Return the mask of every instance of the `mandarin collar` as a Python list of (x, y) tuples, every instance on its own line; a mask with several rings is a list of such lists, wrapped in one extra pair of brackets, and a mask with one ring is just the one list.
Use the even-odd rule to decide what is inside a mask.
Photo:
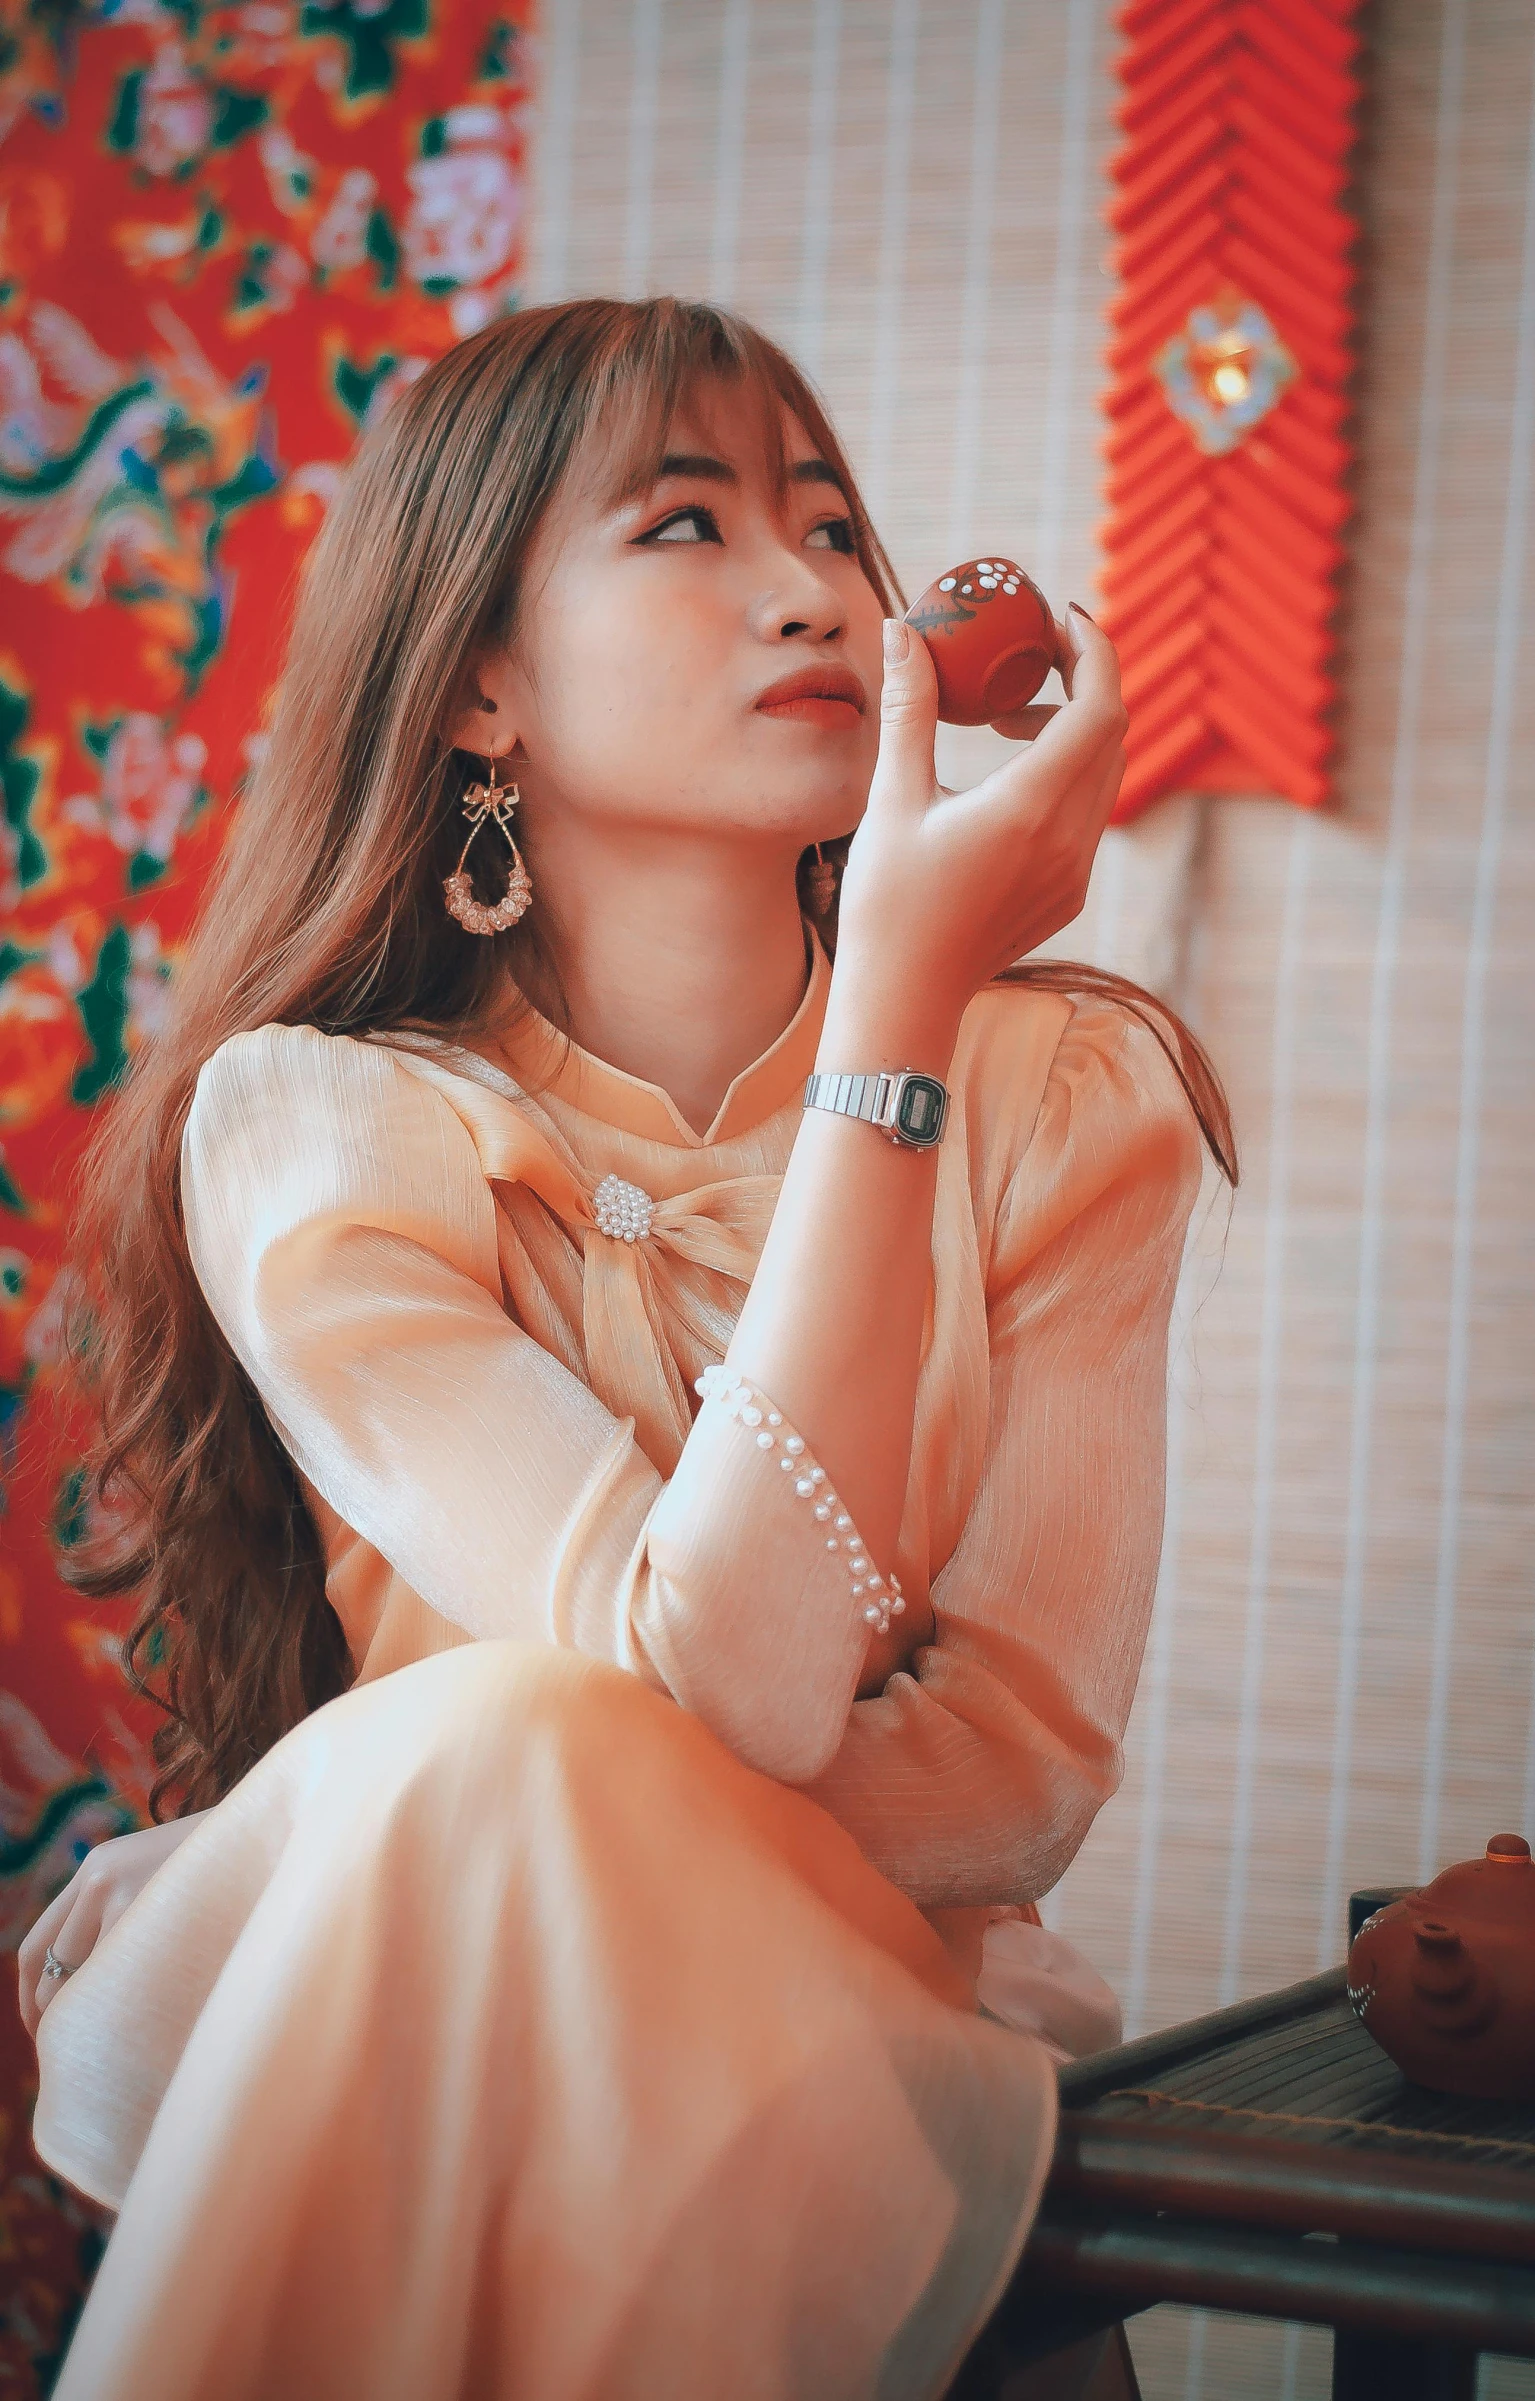
[(767, 1050), (733, 1079), (708, 1130), (701, 1135), (683, 1118), (671, 1096), (655, 1084), (622, 1071), (579, 1047), (530, 1004), (502, 1039), (499, 1053), (526, 1090), (554, 1097), (613, 1128), (655, 1141), (701, 1151), (748, 1131), (799, 1097), (816, 1058), (832, 970), (818, 935), (807, 923), (808, 983), (793, 1018)]

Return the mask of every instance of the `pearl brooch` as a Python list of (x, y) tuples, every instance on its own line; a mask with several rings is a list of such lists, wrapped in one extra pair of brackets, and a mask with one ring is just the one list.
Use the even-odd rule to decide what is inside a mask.
[(602, 1179), (593, 1193), (592, 1204), (598, 1230), (611, 1239), (632, 1243), (649, 1237), (656, 1203), (643, 1189), (610, 1173)]
[[(883, 1635), (888, 1632), (893, 1618), (904, 1613), (906, 1606), (898, 1577), (882, 1578), (822, 1469), (809, 1455), (803, 1438), (786, 1426), (782, 1415), (766, 1397), (720, 1365), (711, 1365), (695, 1380), (695, 1389), (704, 1400), (715, 1400), (754, 1435), (754, 1446), (765, 1452), (780, 1451), (779, 1470), (792, 1477), (795, 1497), (811, 1502), (812, 1519), (836, 1527), (823, 1538), (828, 1553), (846, 1552), (851, 1596), (866, 1622)], [(649, 1231), (650, 1201), (639, 1189), (610, 1177), (604, 1182), (644, 1204), (646, 1218), (639, 1235)], [(593, 1205), (601, 1203), (604, 1187), (600, 1186)], [(637, 1235), (624, 1231), (618, 1238), (633, 1240)]]

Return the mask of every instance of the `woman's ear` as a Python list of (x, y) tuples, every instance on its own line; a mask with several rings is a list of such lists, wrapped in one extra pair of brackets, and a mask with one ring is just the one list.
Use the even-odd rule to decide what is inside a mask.
[(507, 755), (518, 738), (511, 706), (510, 675), (493, 660), (480, 660), (466, 679), (464, 704), (447, 729), (450, 746), (480, 757)]
[(505, 709), (487, 696), (478, 696), (448, 725), (449, 746), (477, 756), (504, 756), (516, 738)]

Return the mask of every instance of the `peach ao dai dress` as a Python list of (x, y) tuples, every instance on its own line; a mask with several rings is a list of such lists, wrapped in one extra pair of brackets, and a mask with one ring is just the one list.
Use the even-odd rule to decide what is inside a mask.
[[(802, 1007), (699, 1137), (662, 1092), (569, 1046), (531, 1015), (501, 1054), (271, 1025), (228, 1041), (202, 1071), (181, 1159), (188, 1245), (208, 1302), (296, 1465), (357, 1673), (353, 1688), (287, 1735), (189, 1835), (52, 2004), (40, 2028), (39, 2152), (61, 2175), (120, 2214), (56, 2392), (68, 2401), (854, 2401), (940, 2394), (1018, 2257), (1050, 2158), (1055, 2105), (1050, 2051), (1001, 2017), (1020, 1910), (1057, 1880), (1116, 1780), (1160, 1548), (1167, 1318), (1201, 1161), (1189, 1108), (1154, 1037), (1117, 1007), (1013, 988), (981, 994), (965, 1016), (938, 1179), (931, 1288), (910, 1481), (895, 1559), (868, 1564), (824, 1472), (766, 1396), (706, 1375), (725, 1355), (795, 1134), (830, 977), (816, 943)], [(936, 1636), (877, 1696), (857, 1698), (873, 1598), (931, 1595)]]

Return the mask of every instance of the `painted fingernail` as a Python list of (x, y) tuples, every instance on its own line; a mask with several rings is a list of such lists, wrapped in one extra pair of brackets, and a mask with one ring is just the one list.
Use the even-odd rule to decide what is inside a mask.
[(1081, 604), (1073, 600), (1068, 603), (1069, 609), (1084, 618), (1090, 623), (1096, 625), (1096, 621)]
[(905, 621), (897, 619), (886, 619), (883, 623), (883, 653), (886, 664), (898, 664), (906, 659), (910, 644), (910, 631)]

